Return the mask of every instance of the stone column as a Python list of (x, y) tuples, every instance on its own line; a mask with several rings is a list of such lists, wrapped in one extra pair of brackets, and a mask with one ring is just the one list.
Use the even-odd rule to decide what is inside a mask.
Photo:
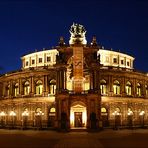
[(2, 96), (4, 96), (5, 98), (6, 94), (6, 83), (3, 83), (2, 88)]
[(10, 97), (14, 96), (13, 95), (13, 86), (14, 88), (13, 83), (11, 79), (10, 84)]
[(49, 84), (48, 80), (48, 76), (46, 74), (45, 79), (45, 96), (48, 96), (49, 90), (49, 85), (48, 82)]
[(22, 95), (23, 95), (23, 88), (22, 79), (20, 77), (19, 82), (19, 94)]
[(60, 67), (62, 68), (58, 68), (57, 73), (57, 79), (56, 82), (57, 80), (56, 84), (58, 85), (56, 85), (58, 93), (59, 92), (64, 91), (66, 88), (66, 68), (64, 67)]
[(113, 96), (113, 84), (112, 75), (109, 75), (109, 95), (112, 96)]
[(33, 97), (34, 93), (34, 80), (33, 76), (31, 76), (30, 81), (30, 93)]

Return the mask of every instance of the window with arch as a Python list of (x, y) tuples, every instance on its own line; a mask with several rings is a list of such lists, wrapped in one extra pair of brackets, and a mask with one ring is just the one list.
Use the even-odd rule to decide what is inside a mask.
[(145, 93), (147, 97), (148, 95), (148, 85), (145, 85)]
[(136, 90), (137, 88), (136, 92), (137, 96), (141, 96), (141, 84), (139, 83), (137, 83), (137, 86)]
[(128, 114), (128, 116), (132, 116), (133, 114), (133, 112), (131, 108), (128, 108), (127, 116)]
[(6, 96), (9, 96), (10, 94), (10, 84), (6, 86)]
[(115, 80), (113, 84), (113, 92), (115, 95), (119, 95), (120, 93), (120, 85), (119, 81)]
[(125, 88), (126, 92), (126, 95), (132, 95), (132, 86), (130, 82), (128, 81), (126, 84)]
[(107, 109), (104, 107), (102, 107), (101, 110), (101, 115), (107, 115)]
[(49, 94), (54, 95), (56, 92), (56, 82), (53, 78), (49, 83)]
[(113, 113), (111, 114), (115, 116), (117, 115), (121, 115), (121, 111), (119, 107), (118, 107), (116, 108), (115, 109)]
[(19, 93), (19, 84), (17, 82), (14, 86), (14, 96), (16, 97)]
[(38, 95), (42, 94), (43, 90), (43, 85), (41, 80), (38, 80), (36, 83), (36, 94)]
[(28, 81), (27, 80), (24, 84), (24, 95), (29, 95), (30, 90), (30, 86)]
[(50, 108), (49, 116), (55, 116), (56, 109), (54, 108), (56, 107), (51, 107), (53, 108)]
[(106, 95), (107, 93), (107, 84), (105, 80), (101, 80), (100, 85), (101, 93), (102, 95)]
[(35, 111), (35, 115), (38, 116), (43, 116), (44, 114), (45, 113), (41, 111), (43, 110), (39, 107), (37, 107)]

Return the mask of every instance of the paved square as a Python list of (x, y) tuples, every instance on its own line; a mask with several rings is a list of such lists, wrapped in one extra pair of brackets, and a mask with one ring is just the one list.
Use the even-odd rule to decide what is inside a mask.
[(25, 131), (19, 130), (5, 130), (1, 129), (0, 132), (0, 148), (80, 148), (110, 148), (140, 148), (144, 147), (147, 148), (148, 146), (148, 130), (146, 129), (126, 130), (119, 130), (115, 131), (110, 129), (99, 132), (90, 133), (86, 132), (70, 132), (66, 133), (53, 131), (44, 131), (24, 130)]

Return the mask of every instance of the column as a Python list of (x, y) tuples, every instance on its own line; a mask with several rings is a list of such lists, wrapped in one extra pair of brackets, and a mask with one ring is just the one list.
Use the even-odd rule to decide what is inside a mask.
[(93, 74), (91, 70), (90, 71), (90, 90), (93, 90)]
[(111, 97), (113, 94), (113, 81), (112, 83), (113, 79), (112, 81), (112, 75), (109, 75), (109, 93)]
[(31, 76), (30, 81), (30, 91), (31, 95), (34, 95), (34, 80), (33, 76)]
[(10, 97), (14, 96), (13, 95), (13, 83), (11, 79), (10, 84)]
[(6, 94), (6, 83), (3, 83), (2, 88), (2, 96), (4, 96), (5, 98)]
[(23, 95), (23, 90), (22, 79), (19, 79), (19, 95)]
[(126, 83), (126, 78), (124, 77), (122, 78), (123, 84), (121, 85), (122, 87), (122, 96), (126, 96), (126, 89), (125, 91)]
[(57, 91), (61, 91), (65, 90), (66, 86), (66, 71), (65, 67), (61, 67), (63, 68), (59, 68), (57, 72), (57, 81), (56, 79), (57, 83), (56, 81), (57, 85)]

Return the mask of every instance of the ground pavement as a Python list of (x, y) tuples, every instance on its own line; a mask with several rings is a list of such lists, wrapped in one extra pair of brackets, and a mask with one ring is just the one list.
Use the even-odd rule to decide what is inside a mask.
[(110, 129), (104, 130), (100, 132), (88, 132), (84, 131), (80, 132), (65, 132), (47, 131), (27, 130), (8, 130), (0, 129), (0, 148), (144, 148), (142, 147), (148, 148), (148, 129), (144, 129), (126, 130), (125, 129), (119, 130), (114, 130)]

